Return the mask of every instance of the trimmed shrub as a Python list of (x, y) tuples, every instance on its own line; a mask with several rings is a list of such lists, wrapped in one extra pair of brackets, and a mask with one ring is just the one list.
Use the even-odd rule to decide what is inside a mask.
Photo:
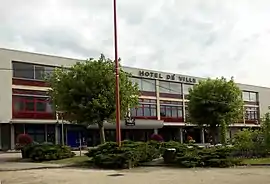
[(108, 142), (97, 147), (89, 150), (89, 152), (85, 154), (89, 157), (92, 157), (92, 161), (97, 167), (104, 168), (109, 168), (118, 169), (129, 168), (137, 166), (145, 162), (151, 161), (154, 159), (159, 157), (160, 155), (159, 149), (157, 147), (158, 144), (141, 142), (124, 141), (123, 140), (121, 148), (120, 146), (119, 148), (115, 142)]
[[(206, 148), (202, 148), (198, 146), (194, 145), (190, 145), (182, 144), (175, 142), (170, 142), (162, 145), (165, 150), (163, 153), (163, 158), (165, 163), (169, 164), (173, 164), (182, 167), (228, 167), (236, 165), (240, 165), (242, 160), (237, 158), (233, 158), (232, 155), (234, 149), (230, 147), (223, 147), (225, 146)], [(171, 148), (175, 148), (175, 152), (171, 150)]]
[(30, 159), (34, 161), (43, 161), (56, 160), (74, 157), (76, 155), (71, 151), (70, 147), (66, 146), (56, 145), (45, 143), (42, 144), (38, 144), (30, 146), (26, 149), (29, 149), (27, 150), (29, 154)]

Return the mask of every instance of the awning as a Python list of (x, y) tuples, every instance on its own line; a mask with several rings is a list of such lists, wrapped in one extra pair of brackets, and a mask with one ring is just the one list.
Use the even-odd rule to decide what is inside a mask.
[[(157, 120), (137, 120), (139, 119), (135, 120), (135, 125), (126, 125), (124, 121), (121, 121), (121, 129), (158, 129), (163, 127), (163, 121)], [(115, 123), (111, 123), (105, 122), (104, 124), (104, 128), (107, 129), (115, 129), (116, 127)], [(91, 125), (87, 127), (90, 129), (98, 129), (98, 125)]]

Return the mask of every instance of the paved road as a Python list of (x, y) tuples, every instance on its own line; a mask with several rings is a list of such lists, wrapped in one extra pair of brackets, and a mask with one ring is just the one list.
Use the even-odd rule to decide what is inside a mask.
[(16, 183), (25, 184), (59, 184), (63, 183), (68, 184), (72, 184), (76, 183), (85, 184), (93, 183), (98, 184), (160, 184), (224, 184), (268, 184), (270, 180), (270, 168), (243, 168), (221, 169), (180, 169), (158, 168), (140, 168), (136, 169), (122, 171), (104, 170), (91, 170), (69, 169), (57, 169), (35, 170), (22, 171), (4, 172), (0, 172), (0, 178), (3, 184), (18, 184)]

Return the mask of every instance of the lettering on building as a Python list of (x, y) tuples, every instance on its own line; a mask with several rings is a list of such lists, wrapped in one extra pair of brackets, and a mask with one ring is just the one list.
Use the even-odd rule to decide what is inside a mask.
[(195, 83), (197, 82), (196, 78), (190, 77), (179, 75), (173, 74), (169, 74), (165, 75), (161, 73), (156, 72), (152, 72), (140, 70), (139, 72), (139, 76), (144, 77), (146, 77), (156, 79), (163, 79), (172, 81), (176, 81), (186, 83)]

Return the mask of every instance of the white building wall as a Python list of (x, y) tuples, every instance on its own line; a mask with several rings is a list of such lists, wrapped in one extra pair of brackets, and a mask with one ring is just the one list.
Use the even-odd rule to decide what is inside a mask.
[[(57, 66), (61, 66), (63, 65), (67, 67), (71, 66), (72, 65), (80, 60), (66, 58), (32, 53), (19, 51), (4, 49), (0, 48), (0, 82), (1, 86), (0, 91), (0, 123), (9, 123), (12, 118), (12, 74), (13, 76), (12, 67), (12, 61), (18, 61), (39, 64)], [(35, 87), (31, 87), (34, 89), (35, 91)]]
[(5, 51), (1, 50), (0, 51), (0, 85), (1, 83), (0, 92), (0, 123), (8, 123), (12, 117), (12, 69), (10, 60), (10, 56)]

